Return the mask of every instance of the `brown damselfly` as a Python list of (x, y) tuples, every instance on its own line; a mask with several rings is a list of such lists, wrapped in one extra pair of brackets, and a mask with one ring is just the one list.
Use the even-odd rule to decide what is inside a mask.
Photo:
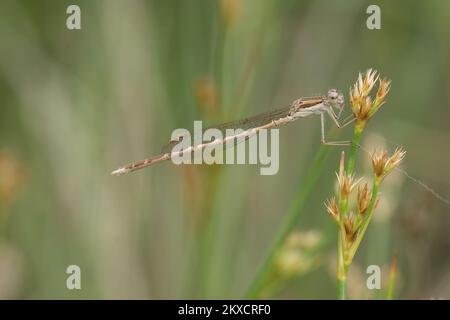
[[(215, 139), (210, 141), (192, 145), (176, 152), (177, 154), (192, 153), (210, 146), (220, 144), (224, 145), (230, 141), (238, 141), (252, 136), (264, 129), (270, 129), (286, 125), (300, 118), (312, 115), (319, 115), (321, 122), (321, 143), (329, 145), (349, 145), (349, 141), (339, 141), (327, 142), (325, 139), (325, 124), (324, 115), (328, 114), (337, 127), (341, 128), (353, 121), (353, 118), (347, 119), (341, 124), (339, 120), (343, 110), (344, 104), (344, 96), (335, 89), (330, 89), (326, 96), (321, 96), (301, 98), (296, 100), (288, 107), (247, 118), (211, 127), (225, 132), (229, 129), (242, 129), (231, 134), (226, 135), (221, 139)], [(156, 156), (132, 163), (117, 169), (112, 172), (113, 175), (119, 175), (129, 173), (163, 161), (171, 159), (174, 155), (172, 147), (184, 138), (181, 136), (176, 139), (170, 141), (163, 149), (162, 153)]]

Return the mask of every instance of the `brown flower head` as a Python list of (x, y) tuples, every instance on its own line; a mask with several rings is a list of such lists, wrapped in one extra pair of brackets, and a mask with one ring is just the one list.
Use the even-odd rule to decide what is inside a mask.
[(390, 157), (387, 156), (387, 151), (383, 150), (379, 152), (374, 151), (371, 156), (371, 159), (375, 175), (377, 178), (382, 179), (399, 165), (406, 155), (406, 151), (402, 148), (397, 148), (392, 156)]
[(358, 188), (358, 210), (359, 214), (364, 215), (369, 205), (371, 196), (369, 188), (367, 183), (363, 183), (365, 184), (361, 187), (360, 185)]
[(352, 240), (353, 240), (357, 230), (356, 229), (356, 221), (355, 216), (352, 211), (349, 215), (344, 218), (344, 229), (347, 237), (345, 238)]
[(324, 203), (328, 213), (330, 214), (335, 221), (339, 221), (339, 210), (335, 197), (333, 197), (329, 199)]
[(354, 175), (348, 175), (344, 173), (340, 173), (340, 174), (336, 173), (337, 178), (340, 192), (341, 198), (346, 199), (349, 195), (362, 179), (362, 178), (356, 180)]
[(381, 106), (383, 105), (390, 88), (390, 80), (384, 79), (379, 81), (379, 87), (375, 99), (371, 98), (370, 94), (376, 83), (379, 79), (379, 76), (375, 70), (370, 69), (363, 75), (359, 74), (358, 79), (355, 84), (350, 90), (350, 100), (353, 113), (356, 119), (357, 126), (364, 127), (368, 121)]
[(372, 107), (370, 111), (369, 116), (370, 117), (385, 103), (385, 99), (390, 90), (390, 87), (391, 81), (386, 79), (382, 79), (384, 80), (379, 80), (379, 87)]

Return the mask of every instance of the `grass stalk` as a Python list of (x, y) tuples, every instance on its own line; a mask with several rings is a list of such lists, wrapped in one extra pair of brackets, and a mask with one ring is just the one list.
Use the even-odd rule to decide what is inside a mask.
[(358, 126), (355, 126), (355, 128), (353, 136), (351, 142), (351, 147), (348, 159), (346, 171), (347, 175), (349, 175), (353, 174), (355, 166), (357, 156), (357, 152), (359, 148), (359, 144), (362, 136), (362, 128)]
[(347, 278), (347, 274), (344, 261), (343, 243), (342, 239), (342, 235), (341, 231), (339, 231), (338, 238), (338, 277), (337, 275), (338, 284), (337, 289), (338, 287), (338, 299), (341, 300), (346, 300), (347, 298), (346, 282)]
[[(347, 242), (345, 239), (346, 235), (343, 223), (340, 223), (340, 227), (338, 233), (338, 271), (337, 277), (338, 295), (338, 299), (343, 300), (347, 299), (346, 284), (347, 278), (347, 274), (349, 266), (346, 262), (348, 262), (344, 248)], [(351, 147), (347, 164), (346, 171), (345, 169), (346, 175), (352, 175), (354, 171), (357, 156), (357, 152), (359, 148), (359, 143), (361, 139), (362, 135), (362, 128), (356, 125), (354, 132), (351, 142)], [(340, 221), (342, 222), (348, 213), (348, 199), (346, 198), (339, 197)]]
[(390, 275), (388, 289), (386, 299), (388, 300), (392, 300), (393, 298), (394, 292), (395, 282), (397, 271), (397, 256), (394, 256), (392, 261), (391, 264)]
[(350, 264), (353, 259), (354, 255), (355, 255), (364, 236), (368, 226), (369, 225), (373, 215), (378, 195), (378, 193), (380, 182), (378, 179), (375, 179), (373, 185), (372, 189), (372, 193), (370, 203), (366, 213), (367, 215), (362, 224), (360, 231), (357, 236), (356, 239), (351, 246), (349, 251), (349, 256)]

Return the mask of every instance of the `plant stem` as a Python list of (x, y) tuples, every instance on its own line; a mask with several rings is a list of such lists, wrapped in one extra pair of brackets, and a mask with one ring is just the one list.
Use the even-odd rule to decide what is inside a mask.
[[(340, 220), (340, 226), (338, 234), (338, 266), (337, 275), (338, 297), (341, 301), (347, 299), (346, 284), (348, 268), (351, 263), (351, 259), (348, 259), (347, 249), (345, 247), (346, 243), (345, 236), (345, 231), (343, 222), (348, 213), (348, 199), (343, 199), (339, 198)], [(353, 136), (351, 142), (351, 148), (348, 159), (346, 171), (346, 175), (352, 175), (354, 171), (357, 153), (359, 147), (359, 143), (361, 139), (363, 128), (362, 126), (356, 125), (355, 127)]]
[(346, 276), (342, 278), (338, 278), (338, 299), (341, 300), (347, 300), (346, 280), (347, 279)]
[(314, 161), (309, 169), (304, 183), (302, 183), (298, 195), (290, 207), (288, 212), (284, 217), (275, 238), (270, 247), (268, 253), (250, 287), (246, 295), (247, 298), (254, 299), (259, 297), (265, 285), (270, 273), (270, 269), (273, 264), (274, 260), (279, 249), (283, 243), (285, 238), (293, 228), (308, 198), (322, 171), (326, 159), (329, 153), (329, 148), (325, 146), (322, 146), (316, 155)]
[(351, 148), (348, 159), (346, 173), (349, 175), (353, 174), (355, 165), (357, 152), (359, 148), (359, 143), (361, 139), (363, 128), (360, 126), (355, 126), (355, 128), (351, 143)]
[(388, 300), (392, 300), (393, 299), (395, 283), (396, 276), (397, 270), (397, 256), (394, 256), (392, 261), (391, 266), (389, 282), (388, 290), (386, 299)]
[(368, 208), (366, 212), (367, 217), (364, 219), (363, 224), (361, 228), (361, 230), (358, 234), (356, 239), (352, 245), (350, 249), (349, 256), (349, 260), (352, 261), (355, 254), (363, 238), (369, 224), (373, 215), (374, 209), (376, 202), (378, 194), (379, 186), (380, 182), (379, 179), (375, 178), (374, 181), (372, 191), (371, 199)]
[(346, 300), (347, 298), (346, 282), (347, 276), (346, 267), (345, 269), (344, 259), (343, 244), (341, 231), (339, 231), (338, 238), (338, 277), (337, 275), (338, 283), (338, 299), (342, 300)]

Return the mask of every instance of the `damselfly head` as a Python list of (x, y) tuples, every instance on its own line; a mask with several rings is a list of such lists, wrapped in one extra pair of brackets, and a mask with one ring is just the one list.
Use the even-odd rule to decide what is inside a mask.
[(337, 109), (339, 112), (339, 116), (342, 111), (344, 106), (344, 97), (342, 93), (335, 89), (330, 89), (327, 94), (326, 98), (325, 103), (330, 106)]

